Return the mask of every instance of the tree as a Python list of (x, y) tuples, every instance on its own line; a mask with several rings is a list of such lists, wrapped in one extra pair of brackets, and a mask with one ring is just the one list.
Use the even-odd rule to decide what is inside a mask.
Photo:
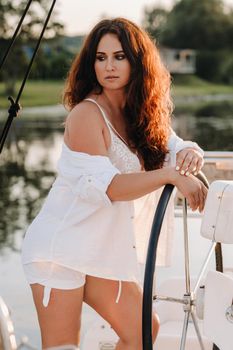
[(143, 23), (145, 28), (161, 45), (179, 49), (188, 48), (196, 50), (196, 74), (205, 79), (218, 82), (232, 83), (232, 55), (233, 43), (232, 39), (233, 33), (233, 10), (225, 5), (222, 0), (177, 0), (169, 13), (160, 8), (153, 8), (145, 10)]
[[(17, 38), (11, 53), (8, 57), (7, 63), (5, 65), (0, 79), (4, 80), (7, 94), (14, 94), (16, 80), (22, 77), (28, 63), (30, 56), (25, 48), (35, 47), (35, 42), (39, 35), (48, 12), (52, 2), (48, 2), (47, 0), (37, 0), (32, 3), (27, 15), (24, 20), (20, 33)], [(28, 2), (28, 0), (16, 1), (18, 0), (0, 0), (0, 43), (1, 53), (3, 54), (9, 44), (11, 37)], [(56, 12), (53, 12), (45, 33), (45, 37), (54, 38), (63, 33), (64, 25), (56, 21)]]
[(157, 23), (155, 34), (159, 32), (161, 33), (159, 38), (161, 43), (164, 45), (176, 48), (189, 48), (202, 50), (206, 49), (211, 50), (220, 49), (228, 47), (232, 47), (233, 19), (233, 12), (225, 7), (222, 0), (203, 0), (199, 1), (195, 0), (178, 0), (175, 4), (171, 11), (166, 16), (166, 20), (160, 21), (155, 18), (159, 16), (161, 9), (151, 9), (150, 13), (145, 12), (145, 16), (147, 19), (151, 17), (150, 22), (152, 24), (148, 31), (153, 33), (154, 23)]
[(12, 27), (9, 22), (8, 19), (12, 13), (13, 11), (13, 7), (11, 1), (6, 2), (1, 0), (0, 3), (0, 24), (1, 22), (0, 29), (0, 38), (6, 38)]
[(169, 15), (166, 28), (163, 39), (164, 44), (167, 45), (180, 48), (187, 47), (195, 49), (210, 49), (210, 50), (223, 48), (231, 44), (230, 36), (228, 36), (231, 24), (231, 16), (225, 12), (224, 5), (221, 0), (204, 0), (200, 1), (192, 0), (180, 0), (173, 8)]
[(167, 21), (168, 13), (169, 12), (164, 9), (160, 8), (152, 8), (146, 7), (144, 11), (144, 17), (143, 22), (142, 24), (146, 31), (155, 39), (159, 41), (160, 41), (161, 38), (166, 27)]
[[(28, 0), (23, 0), (19, 1), (15, 0), (0, 0), (0, 38), (9, 39), (13, 33), (26, 7)], [(47, 0), (36, 0), (31, 4), (26, 17), (24, 20), (21, 31), (21, 35), (24, 39), (28, 40), (28, 38), (33, 39), (37, 38), (50, 7), (52, 2), (48, 2)], [(55, 8), (53, 11), (46, 30), (45, 37), (55, 37), (55, 36), (63, 33), (64, 25), (56, 20), (57, 13)]]

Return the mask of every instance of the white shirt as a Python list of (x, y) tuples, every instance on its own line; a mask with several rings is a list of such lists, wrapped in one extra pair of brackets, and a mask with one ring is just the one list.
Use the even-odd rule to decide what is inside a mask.
[[(140, 215), (134, 218), (134, 201), (111, 201), (105, 192), (116, 174), (142, 171), (138, 156), (133, 153), (116, 133), (99, 105), (98, 106), (109, 129), (111, 137), (111, 144), (108, 151), (108, 156), (99, 156), (89, 155), (85, 153), (72, 151), (63, 142), (61, 155), (58, 164), (58, 175), (39, 213), (27, 230), (22, 249), (22, 263), (27, 264), (33, 262), (50, 261), (60, 265), (74, 269), (86, 274), (115, 280), (136, 281), (140, 280), (139, 262), (145, 254), (145, 243), (143, 253), (136, 249), (136, 240), (135, 231), (139, 232), (144, 238), (144, 243), (147, 242), (154, 211), (153, 194), (140, 198), (141, 202), (150, 197), (150, 206), (148, 206), (148, 225), (143, 229), (143, 224), (135, 230), (135, 225), (140, 222)], [(194, 147), (201, 151), (197, 144), (184, 141), (172, 132), (168, 145), (170, 152), (167, 162), (174, 161), (175, 154), (183, 148)], [(145, 205), (144, 210), (143, 215), (145, 215)], [(97, 104), (94, 100), (90, 101)]]

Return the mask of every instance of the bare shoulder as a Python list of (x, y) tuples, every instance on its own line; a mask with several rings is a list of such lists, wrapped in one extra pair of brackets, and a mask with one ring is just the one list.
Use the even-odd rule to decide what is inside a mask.
[(79, 152), (83, 152), (94, 155), (107, 155), (107, 148), (103, 133), (105, 126), (104, 120), (98, 107), (94, 103), (86, 101), (82, 101), (73, 108), (70, 112), (66, 120), (65, 126), (65, 130), (64, 139), (67, 145), (73, 150)]
[(100, 126), (103, 124), (102, 121), (101, 115), (99, 109), (94, 103), (87, 101), (82, 101), (73, 108), (69, 113), (66, 120), (66, 124), (68, 128), (73, 127), (79, 127), (84, 126), (90, 124), (92, 125), (93, 123)]

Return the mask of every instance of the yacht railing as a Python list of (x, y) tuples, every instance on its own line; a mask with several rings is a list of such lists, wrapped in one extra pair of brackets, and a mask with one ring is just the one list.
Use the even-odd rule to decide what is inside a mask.
[[(205, 151), (204, 158), (205, 163), (203, 171), (207, 178), (210, 183), (217, 179), (222, 179), (233, 180), (233, 151)], [(175, 202), (175, 217), (183, 217), (182, 206), (177, 199)], [(188, 209), (188, 217), (201, 217), (201, 214), (197, 211), (194, 212)], [(216, 173), (213, 175), (213, 168), (209, 169), (213, 164)], [(219, 170), (219, 175), (217, 174)]]
[(233, 170), (233, 151), (206, 151), (204, 155), (205, 164), (214, 163), (216, 164), (216, 168), (224, 170), (224, 169), (229, 170)]

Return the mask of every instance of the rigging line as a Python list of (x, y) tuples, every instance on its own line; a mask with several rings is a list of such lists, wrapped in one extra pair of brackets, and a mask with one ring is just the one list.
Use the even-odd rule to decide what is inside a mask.
[(9, 99), (11, 103), (11, 105), (8, 111), (8, 117), (3, 129), (0, 139), (0, 154), (1, 154), (4, 144), (10, 128), (13, 118), (16, 117), (18, 112), (20, 108), (19, 103), (17, 106), (15, 103), (12, 97), (8, 97), (8, 101)]
[(0, 64), (0, 70), (1, 70), (4, 64), (14, 42), (21, 26), (24, 19), (26, 15), (33, 0), (29, 0), (27, 5), (19, 22), (14, 33), (9, 45), (6, 51)]
[(7, 136), (12, 122), (14, 117), (16, 117), (20, 109), (19, 101), (28, 77), (33, 63), (38, 50), (42, 39), (49, 20), (56, 2), (56, 0), (53, 0), (53, 1), (47, 16), (43, 27), (36, 46), (34, 51), (30, 62), (26, 72), (20, 88), (16, 99), (15, 102), (12, 97), (8, 97), (11, 103), (11, 105), (8, 111), (8, 118), (5, 124), (2, 134), (0, 138), (0, 153), (1, 153)]
[(34, 60), (38, 50), (44, 34), (46, 28), (51, 15), (56, 2), (56, 0), (53, 0), (53, 1), (46, 19), (43, 27), (39, 38), (36, 46), (32, 57), (27, 70), (24, 78), (22, 83), (17, 97), (15, 102), (16, 104), (18, 103), (22, 93), (27, 79), (29, 74)]

